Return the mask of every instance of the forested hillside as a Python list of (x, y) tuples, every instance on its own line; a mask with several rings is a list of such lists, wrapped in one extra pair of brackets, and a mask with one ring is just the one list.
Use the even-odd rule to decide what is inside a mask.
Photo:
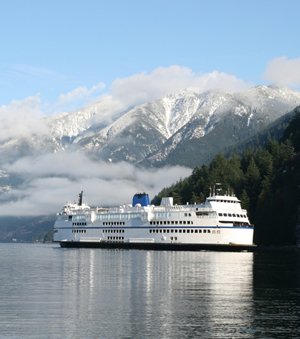
[(255, 243), (266, 245), (282, 245), (299, 243), (300, 223), (300, 109), (296, 108), (294, 117), (285, 130), (280, 141), (270, 139), (264, 147), (249, 148), (239, 155), (233, 155), (226, 158), (222, 155), (217, 155), (210, 164), (195, 168), (191, 176), (161, 191), (154, 199), (154, 204), (163, 196), (174, 196), (174, 203), (187, 203), (202, 202), (209, 193), (209, 188), (217, 182), (221, 182), (225, 188), (233, 190), (242, 202), (242, 206), (248, 210), (250, 219), (255, 226)]

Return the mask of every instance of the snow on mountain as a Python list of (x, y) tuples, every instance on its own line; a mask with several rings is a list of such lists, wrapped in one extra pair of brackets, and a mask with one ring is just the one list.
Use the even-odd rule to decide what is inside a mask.
[(198, 94), (194, 94), (198, 99), (198, 106), (192, 116), (184, 126), (173, 134), (162, 146), (159, 150), (148, 157), (147, 162), (156, 165), (170, 163), (182, 163), (181, 157), (188, 152), (192, 154), (191, 147), (191, 141), (199, 140), (198, 147), (203, 149), (194, 151), (194, 156), (199, 155), (198, 163), (209, 158), (209, 153), (216, 154), (224, 149), (253, 135), (281, 116), (288, 112), (300, 104), (300, 93), (278, 87), (270, 86), (258, 86), (247, 91), (233, 94), (218, 92), (209, 92)]
[[(222, 136), (229, 135), (228, 145), (254, 133), (300, 104), (300, 93), (288, 89), (272, 86), (257, 86), (242, 92), (234, 93), (229, 93), (218, 91), (198, 92), (194, 90), (188, 89), (164, 97), (156, 101), (142, 104), (123, 111), (119, 103), (107, 97), (92, 105), (77, 112), (59, 114), (46, 118), (48, 133), (43, 136), (31, 135), (25, 138), (9, 140), (0, 145), (0, 154), (2, 159), (9, 160), (28, 155), (65, 150), (69, 148), (87, 153), (96, 158), (113, 161), (128, 161), (134, 163), (140, 163), (147, 159), (153, 165), (167, 160), (173, 152), (175, 157), (177, 148), (189, 147), (188, 142), (198, 140), (209, 140), (216, 145), (221, 142), (225, 145), (217, 145), (215, 149), (226, 146), (226, 141)], [(219, 135), (214, 137), (217, 130)], [(188, 148), (184, 152), (189, 153)]]

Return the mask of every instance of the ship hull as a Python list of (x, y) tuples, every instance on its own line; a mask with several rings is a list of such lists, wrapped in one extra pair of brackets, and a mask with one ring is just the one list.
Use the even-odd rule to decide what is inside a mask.
[(99, 242), (67, 241), (61, 241), (59, 245), (63, 248), (95, 248), (118, 249), (127, 249), (150, 250), (157, 250), (180, 251), (218, 251), (239, 252), (243, 251), (252, 252), (256, 249), (256, 245), (232, 244), (195, 244), (187, 243), (189, 244), (167, 243), (140, 243), (136, 242), (132, 243), (116, 242), (107, 242), (103, 241)]

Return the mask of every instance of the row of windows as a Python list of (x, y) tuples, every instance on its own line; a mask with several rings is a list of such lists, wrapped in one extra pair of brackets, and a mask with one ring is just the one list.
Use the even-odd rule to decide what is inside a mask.
[(96, 218), (99, 220), (105, 220), (116, 219), (120, 219), (127, 220), (140, 217), (143, 216), (139, 213), (115, 213), (113, 214), (97, 214)]
[(170, 237), (171, 242), (173, 240), (177, 240), (177, 237)]
[(124, 233), (125, 232), (124, 228), (123, 230), (119, 229), (110, 229), (106, 230), (103, 230), (103, 233)]
[[(154, 215), (155, 218), (160, 219), (167, 219), (171, 218), (171, 213), (169, 212), (156, 212)], [(184, 213), (184, 217), (190, 217), (193, 215), (190, 213)], [(180, 214), (178, 213), (177, 213), (178, 215)], [(174, 216), (174, 213), (173, 214)]]
[(248, 217), (246, 215), (238, 214), (224, 213), (218, 213), (219, 216), (223, 216), (228, 217), (226, 216), (231, 217), (239, 217), (244, 218)]
[(200, 229), (163, 229), (151, 229), (150, 228), (149, 233), (207, 233), (220, 234), (220, 230)]
[(103, 222), (103, 225), (109, 225), (107, 226), (118, 225), (125, 225), (125, 222)]
[(107, 240), (124, 240), (124, 237), (122, 236), (117, 237), (119, 236), (109, 236), (108, 235)]
[(176, 221), (150, 221), (150, 225), (176, 225), (180, 224), (187, 225), (193, 225), (193, 221), (180, 221), (174, 220)]
[(72, 226), (85, 226), (88, 224), (85, 222), (74, 222), (73, 221)]
[(71, 216), (73, 220), (78, 220), (76, 221), (80, 220), (84, 220), (86, 218), (85, 214), (77, 215), (79, 214)]
[(86, 233), (86, 230), (72, 230), (72, 233)]

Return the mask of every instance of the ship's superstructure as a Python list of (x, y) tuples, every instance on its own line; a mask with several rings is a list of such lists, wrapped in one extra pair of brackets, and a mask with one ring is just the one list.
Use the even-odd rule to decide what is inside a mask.
[(160, 206), (151, 205), (148, 194), (144, 193), (135, 194), (132, 201), (132, 205), (124, 205), (113, 208), (93, 208), (83, 203), (81, 191), (78, 203), (67, 203), (58, 215), (54, 227), (54, 241), (59, 242), (62, 247), (95, 247), (169, 249), (189, 249), (194, 250), (203, 249), (240, 250), (253, 248), (253, 237), (254, 227), (250, 224), (246, 210), (242, 209), (240, 202), (234, 195), (221, 195), (214, 189), (204, 203), (198, 204), (174, 205), (172, 197), (162, 198)]

